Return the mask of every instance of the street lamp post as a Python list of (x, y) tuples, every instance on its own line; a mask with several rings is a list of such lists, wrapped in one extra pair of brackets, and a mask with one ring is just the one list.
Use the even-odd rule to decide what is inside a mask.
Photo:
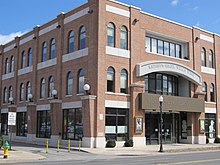
[(163, 148), (162, 137), (162, 130), (163, 122), (162, 111), (163, 101), (163, 97), (162, 94), (159, 98), (160, 108), (160, 148), (159, 152), (163, 152)]

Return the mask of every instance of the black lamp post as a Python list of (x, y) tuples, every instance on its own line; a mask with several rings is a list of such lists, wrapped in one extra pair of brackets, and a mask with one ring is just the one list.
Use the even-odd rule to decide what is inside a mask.
[(159, 98), (160, 108), (160, 148), (159, 152), (163, 152), (163, 148), (162, 137), (162, 130), (163, 122), (162, 111), (163, 101), (163, 97), (162, 94)]

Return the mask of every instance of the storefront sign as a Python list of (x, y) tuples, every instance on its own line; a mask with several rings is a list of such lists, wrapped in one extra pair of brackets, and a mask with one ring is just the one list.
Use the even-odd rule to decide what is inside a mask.
[[(204, 105), (204, 100), (202, 99), (185, 97), (175, 96), (168, 96), (164, 95), (163, 98), (163, 111), (167, 111), (180, 112), (180, 111), (187, 112), (205, 112)], [(140, 109), (147, 110), (159, 111), (159, 96), (161, 96), (157, 94), (141, 93), (139, 95), (139, 105)]]
[(196, 84), (201, 84), (202, 80), (200, 75), (193, 70), (189, 68), (188, 67), (178, 63), (167, 61), (153, 61), (149, 62), (146, 62), (138, 64), (137, 65), (136, 67), (137, 77), (143, 76), (150, 73), (157, 72), (169, 72), (174, 73), (183, 77), (187, 79)]

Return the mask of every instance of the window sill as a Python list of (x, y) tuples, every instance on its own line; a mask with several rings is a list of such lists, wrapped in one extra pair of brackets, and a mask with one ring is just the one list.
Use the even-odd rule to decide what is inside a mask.
[(108, 92), (104, 92), (109, 95), (113, 95), (126, 96), (130, 96), (130, 94), (120, 93)]
[(83, 96), (85, 94), (83, 93), (79, 93), (75, 95), (79, 96)]
[(68, 97), (66, 98), (71, 97), (74, 95), (65, 95), (65, 97)]

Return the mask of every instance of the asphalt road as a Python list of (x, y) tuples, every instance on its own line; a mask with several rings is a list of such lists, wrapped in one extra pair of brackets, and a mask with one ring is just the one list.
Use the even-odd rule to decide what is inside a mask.
[(16, 165), (208, 165), (206, 164), (213, 165), (219, 165), (220, 163), (220, 151), (206, 151), (204, 152), (200, 152), (192, 153), (194, 152), (187, 153), (183, 152), (181, 153), (173, 154), (161, 153), (160, 155), (152, 156), (104, 156), (100, 155), (84, 154), (80, 156), (82, 160), (78, 159), (73, 159), (69, 158), (68, 160), (55, 160), (51, 159), (41, 160), (34, 162), (20, 163), (16, 163)]

